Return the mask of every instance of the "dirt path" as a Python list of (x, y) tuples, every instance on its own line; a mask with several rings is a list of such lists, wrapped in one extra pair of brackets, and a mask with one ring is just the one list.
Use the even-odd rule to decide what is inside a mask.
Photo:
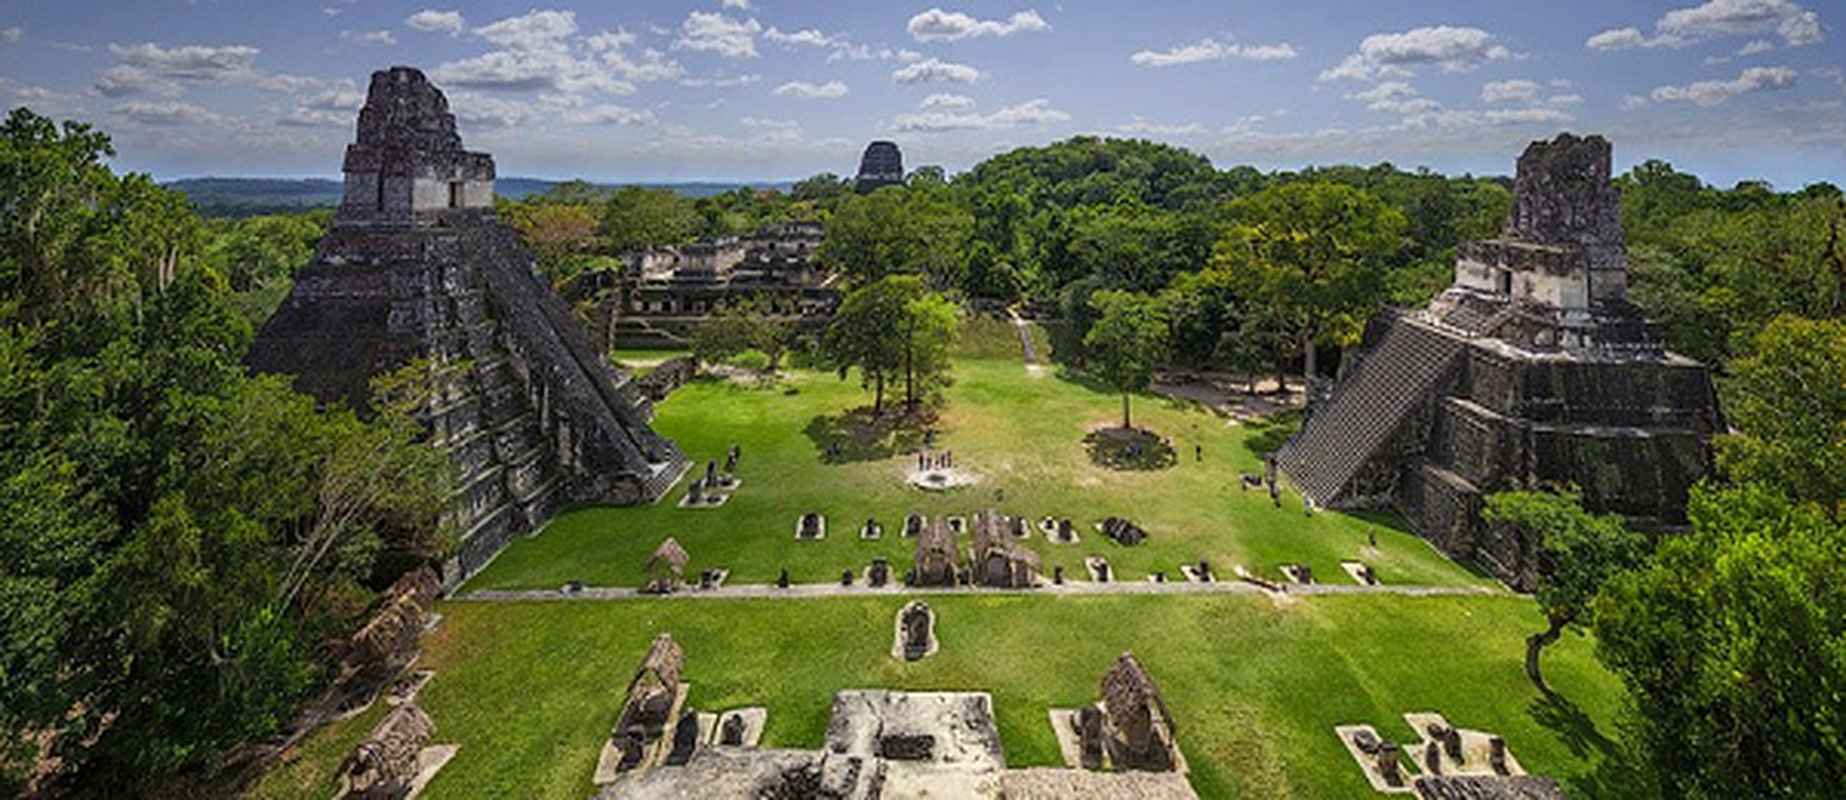
[(1040, 364), (1035, 351), (1035, 347), (1028, 322), (1020, 316), (1015, 308), (1008, 308), (1007, 312), (1020, 335), (1022, 348), (1023, 362), (1028, 373), (1034, 376), (1042, 374), (1044, 367)]

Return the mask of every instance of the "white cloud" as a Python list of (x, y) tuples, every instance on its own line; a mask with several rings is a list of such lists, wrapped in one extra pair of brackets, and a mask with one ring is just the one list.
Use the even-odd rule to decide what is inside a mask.
[(382, 45), (396, 45), (395, 35), (389, 30), (353, 31), (348, 30), (340, 33), (341, 40), (349, 43), (365, 45), (377, 44)]
[(1796, 72), (1786, 67), (1753, 67), (1744, 70), (1736, 79), (1725, 81), (1702, 81), (1680, 86), (1660, 86), (1651, 91), (1650, 97), (1655, 102), (1687, 102), (1702, 106), (1713, 106), (1721, 104), (1729, 99), (1749, 92), (1785, 89), (1795, 86), (1797, 78)]
[(791, 32), (784, 32), (777, 28), (772, 27), (763, 32), (763, 38), (767, 41), (786, 46), (807, 46), (820, 48), (833, 46), (835, 42), (834, 38), (816, 29), (804, 29)]
[(941, 83), (974, 83), (982, 77), (981, 71), (971, 66), (941, 61), (934, 58), (910, 64), (891, 73), (893, 80), (900, 84)]
[(744, 74), (731, 76), (695, 77), (683, 77), (677, 82), (682, 86), (692, 88), (733, 88), (752, 85), (762, 80), (759, 74)]
[(576, 125), (609, 126), (639, 126), (653, 124), (656, 120), (655, 115), (649, 110), (636, 110), (617, 105), (603, 104), (567, 112), (563, 118), (566, 123)]
[(728, 9), (748, 10), (752, 7), (750, 0), (722, 0), (721, 7)]
[(1746, 57), (1761, 54), (1775, 50), (1775, 45), (1767, 40), (1757, 39), (1749, 42), (1742, 46), (1735, 54), (1738, 57)]
[(1139, 117), (1135, 117), (1131, 122), (1118, 126), (1118, 130), (1131, 134), (1145, 136), (1179, 136), (1196, 135), (1204, 132), (1205, 128), (1197, 122), (1180, 125), (1169, 125), (1150, 123)]
[(1369, 90), (1346, 95), (1346, 98), (1366, 102), (1369, 110), (1408, 114), (1425, 113), (1440, 108), (1440, 104), (1431, 99), (1420, 97), (1420, 93), (1410, 84), (1399, 81), (1382, 81)]
[(1068, 121), (1069, 115), (1053, 108), (1046, 99), (1036, 99), (1028, 102), (1000, 109), (990, 114), (927, 112), (897, 115), (893, 128), (899, 132), (939, 132), (963, 130), (993, 130), (1031, 125), (1039, 125)]
[(724, 57), (736, 59), (756, 57), (755, 36), (763, 31), (756, 19), (738, 20), (721, 13), (692, 11), (682, 25), (680, 36), (672, 43), (672, 48), (715, 53)]
[(1287, 43), (1249, 46), (1221, 43), (1209, 37), (1196, 43), (1177, 47), (1166, 51), (1143, 50), (1135, 53), (1129, 58), (1132, 63), (1143, 66), (1160, 67), (1232, 59), (1259, 61), (1291, 59), (1297, 57), (1296, 51)]
[(187, 85), (234, 83), (248, 84), (272, 91), (295, 91), (321, 82), (308, 78), (263, 73), (254, 66), (260, 49), (246, 45), (217, 46), (189, 45), (167, 48), (150, 43), (127, 46), (110, 44), (110, 50), (121, 62), (104, 71), (95, 85), (97, 91), (108, 98), (147, 93), (172, 99), (183, 94)]
[(450, 94), (451, 108), (458, 121), (471, 128), (490, 129), (559, 124), (579, 126), (637, 126), (653, 124), (656, 120), (652, 111), (635, 110), (619, 105), (591, 103), (582, 97), (562, 94), (543, 94), (528, 98), (514, 98), (481, 94), (469, 91), (458, 91)]
[(629, 54), (626, 48), (636, 41), (636, 37), (624, 29), (606, 31), (587, 38), (585, 44), (591, 52), (599, 56), (615, 74), (628, 81), (643, 83), (681, 77), (685, 72), (678, 63), (667, 58), (665, 54), (655, 49), (644, 49), (638, 58)]
[(793, 120), (784, 120), (746, 116), (739, 119), (739, 123), (745, 127), (764, 130), (792, 130), (800, 128), (800, 124)]
[(431, 72), (438, 83), (463, 87), (510, 91), (552, 91), (570, 94), (597, 93), (623, 95), (635, 92), (635, 84), (617, 77), (619, 63), (628, 72), (646, 72), (648, 77), (657, 79), (672, 74), (677, 67), (659, 59), (648, 65), (636, 66), (621, 53), (621, 44), (632, 39), (622, 32), (601, 34), (586, 41), (584, 45), (601, 59), (589, 56), (579, 57), (571, 45), (578, 28), (573, 11), (534, 11), (520, 16), (507, 18), (475, 29), (474, 34), (500, 48), (475, 57), (441, 64)]
[(474, 33), (487, 41), (508, 49), (526, 51), (554, 50), (562, 46), (566, 38), (576, 33), (578, 28), (573, 11), (534, 10), (524, 15), (506, 18), (475, 29)]
[(1017, 12), (1005, 20), (982, 20), (961, 12), (951, 12), (935, 7), (915, 15), (908, 20), (907, 29), (916, 41), (950, 41), (973, 37), (990, 36), (1004, 37), (1023, 32), (1047, 31), (1051, 26), (1033, 10)]
[(799, 81), (785, 83), (772, 90), (771, 94), (780, 97), (792, 97), (804, 99), (832, 99), (845, 96), (848, 92), (847, 84), (836, 80), (821, 84)]
[(1418, 66), (1434, 65), (1446, 72), (1465, 72), (1487, 62), (1513, 58), (1510, 49), (1492, 42), (1493, 35), (1481, 29), (1469, 27), (1434, 26), (1413, 29), (1400, 33), (1377, 34), (1364, 38), (1357, 53), (1349, 55), (1339, 66), (1322, 72), (1319, 77), (1322, 81), (1341, 79), (1371, 80), (1411, 77)]
[(160, 126), (213, 125), (224, 122), (225, 118), (194, 104), (170, 101), (162, 102), (133, 101), (118, 107), (114, 110), (130, 121), (142, 124)]
[(1688, 45), (1691, 41), (1675, 35), (1663, 34), (1652, 37), (1646, 36), (1638, 29), (1632, 26), (1604, 31), (1594, 35), (1585, 41), (1585, 46), (1589, 49), (1599, 51), (1610, 51), (1641, 48), (1646, 49), (1669, 48), (1680, 48)]
[(0, 31), (0, 40), (9, 43), (16, 43), (22, 40), (24, 33), (23, 29), (17, 26), (13, 26)]
[(1530, 103), (1536, 100), (1541, 87), (1535, 81), (1516, 79), (1503, 81), (1493, 81), (1482, 85), (1481, 100), (1486, 103), (1505, 103), (1509, 102)]
[(364, 95), (349, 80), (343, 86), (311, 96), (299, 102), (291, 112), (277, 121), (284, 125), (302, 127), (344, 128), (352, 125), (365, 100)]
[(971, 108), (976, 106), (976, 101), (972, 98), (962, 95), (950, 93), (936, 93), (926, 97), (919, 103), (918, 108), (923, 110), (940, 109), (950, 110)]
[(1802, 46), (1821, 42), (1825, 37), (1825, 29), (1817, 14), (1787, 0), (1710, 0), (1702, 5), (1669, 11), (1658, 20), (1655, 27), (1666, 33), (1702, 37), (1751, 34), (1773, 31), (1781, 35), (1788, 46)]
[(466, 27), (465, 19), (459, 12), (424, 9), (406, 18), (405, 23), (410, 28), (424, 32), (445, 32), (451, 35), (459, 35)]
[[(1777, 33), (1791, 48), (1814, 44), (1825, 40), (1826, 30), (1818, 15), (1788, 0), (1710, 0), (1701, 5), (1669, 11), (1655, 22), (1656, 36), (1648, 37), (1635, 27), (1612, 29), (1592, 36), (1585, 43), (1589, 49), (1603, 51), (1639, 48), (1684, 47), (1695, 41), (1722, 36)], [(1766, 50), (1770, 43), (1759, 40), (1746, 45), (1739, 55), (1749, 55)]]
[(1560, 110), (1548, 108), (1524, 108), (1520, 109), (1497, 109), (1482, 111), (1441, 110), (1406, 116), (1400, 125), (1406, 129), (1440, 128), (1444, 129), (1536, 125), (1561, 125), (1575, 121), (1573, 116)]

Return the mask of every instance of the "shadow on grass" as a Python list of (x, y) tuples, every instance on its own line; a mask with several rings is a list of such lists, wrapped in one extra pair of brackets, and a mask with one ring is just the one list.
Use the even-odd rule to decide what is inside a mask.
[(1109, 427), (1092, 431), (1084, 436), (1085, 447), (1093, 463), (1109, 469), (1147, 471), (1173, 467), (1177, 460), (1175, 451), (1165, 439), (1152, 431), (1136, 428)]
[(921, 448), (925, 429), (934, 422), (935, 414), (930, 408), (907, 413), (900, 409), (874, 414), (870, 408), (861, 407), (834, 415), (816, 415), (802, 431), (820, 453), (822, 463), (833, 464), (885, 460), (899, 453), (913, 452)]
[(1631, 752), (1599, 729), (1594, 720), (1566, 696), (1550, 691), (1533, 700), (1527, 710), (1536, 723), (1555, 734), (1574, 756), (1595, 766), (1585, 772), (1559, 777), (1570, 786), (1572, 796), (1595, 797), (1657, 797), (1656, 783), (1642, 763), (1632, 757)]

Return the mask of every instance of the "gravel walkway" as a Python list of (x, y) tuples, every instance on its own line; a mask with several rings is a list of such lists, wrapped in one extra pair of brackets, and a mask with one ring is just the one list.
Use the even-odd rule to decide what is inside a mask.
[(1318, 595), (1487, 596), (1508, 594), (1504, 589), (1483, 587), (1333, 584), (1286, 585), (1279, 593), (1239, 579), (1206, 583), (1133, 581), (1102, 583), (1075, 581), (1059, 585), (1047, 583), (1033, 589), (910, 587), (894, 584), (875, 589), (864, 585), (843, 586), (835, 584), (795, 584), (785, 589), (769, 584), (727, 585), (715, 590), (684, 589), (669, 595), (650, 595), (625, 587), (586, 587), (573, 592), (558, 590), (474, 590), (453, 598), (464, 601), (618, 601), (623, 600), (652, 601), (752, 599), (794, 599), (873, 596), (906, 597), (920, 595), (1116, 595), (1261, 594), (1309, 596)]

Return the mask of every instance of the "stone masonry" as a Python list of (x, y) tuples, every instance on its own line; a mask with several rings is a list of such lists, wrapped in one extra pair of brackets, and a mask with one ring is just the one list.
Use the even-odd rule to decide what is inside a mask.
[(536, 271), (535, 257), (494, 213), (492, 156), (463, 150), (444, 96), (415, 68), (395, 67), (373, 73), (354, 142), (345, 153), (345, 198), (313, 260), (299, 272), (291, 294), (258, 334), (249, 359), (257, 371), (295, 375), (297, 387), (325, 401), (370, 408), (369, 380), (422, 358), (434, 377), (418, 416), (461, 473), (461, 487), (451, 513), (462, 534), (459, 552), (444, 577), (451, 582), (479, 570), (514, 536), (536, 531), (563, 502), (630, 503), (655, 500), (684, 470), (687, 462), (674, 445), (648, 428), (651, 406), (589, 343), (569, 309)]
[(1513, 206), (1501, 237), (1459, 247), (1455, 283), (1424, 310), (1386, 313), (1369, 326), (1363, 345), (1330, 398), (1313, 408), (1301, 431), (1278, 454), (1279, 465), (1312, 502), (1324, 507), (1394, 506), (1424, 536), (1453, 557), (1471, 560), (1517, 588), (1531, 588), (1537, 575), (1533, 544), (1515, 531), (1484, 525), (1478, 514), (1485, 493), (1553, 484), (1576, 485), (1593, 511), (1619, 512), (1641, 527), (1668, 528), (1684, 524), (1687, 489), (1709, 468), (1709, 437), (1723, 429), (1713, 386), (1703, 365), (1664, 350), (1657, 331), (1626, 298), (1626, 265), (1616, 188), (1610, 182), (1611, 147), (1605, 139), (1564, 134), (1549, 142), (1533, 142), (1519, 159)]

